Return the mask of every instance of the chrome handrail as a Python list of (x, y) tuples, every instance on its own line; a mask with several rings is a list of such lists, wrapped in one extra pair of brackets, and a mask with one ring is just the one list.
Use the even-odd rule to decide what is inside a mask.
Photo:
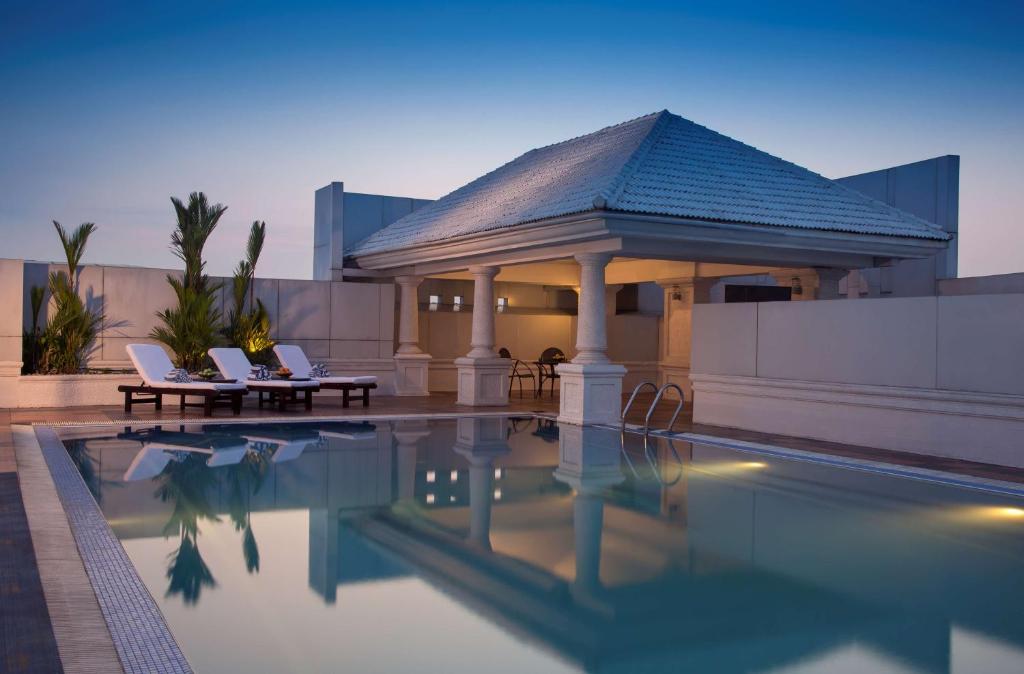
[[(679, 399), (677, 406), (668, 426), (664, 430), (670, 433), (683, 407), (685, 400), (685, 396), (683, 391), (676, 383), (667, 383), (658, 390), (654, 400), (651, 404), (645, 417), (644, 432), (645, 438), (650, 432), (650, 420), (665, 391), (669, 389), (675, 389), (679, 395)], [(625, 422), (623, 420), (623, 428)]]
[(654, 382), (648, 381), (643, 381), (635, 387), (622, 412), (621, 432), (625, 432), (626, 428), (626, 417), (639, 392), (645, 387), (650, 386), (657, 394), (658, 388)]

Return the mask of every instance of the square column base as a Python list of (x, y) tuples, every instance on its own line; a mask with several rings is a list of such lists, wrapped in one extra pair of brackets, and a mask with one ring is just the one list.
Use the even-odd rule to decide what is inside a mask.
[(617, 364), (582, 364), (566, 363), (557, 366), (557, 371), (560, 376), (560, 410), (558, 418), (559, 422), (581, 425), (590, 424), (617, 424), (621, 422), (622, 399), (622, 381), (627, 369)]
[(428, 377), (429, 363), (432, 358), (429, 354), (422, 353), (412, 354), (394, 354), (395, 371), (395, 396), (428, 396)]
[(473, 406), (503, 406), (508, 404), (508, 385), (511, 363), (509, 359), (496, 357), (480, 358), (463, 357), (454, 360), (457, 369), (458, 383), (457, 404)]

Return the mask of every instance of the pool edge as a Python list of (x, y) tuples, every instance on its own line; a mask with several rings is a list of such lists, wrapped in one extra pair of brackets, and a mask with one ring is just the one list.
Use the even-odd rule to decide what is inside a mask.
[[(169, 628), (160, 609), (104, 517), (99, 507), (54, 429), (45, 425), (29, 426), (12, 426), (21, 474), (22, 463), (26, 466), (27, 486), (45, 501), (33, 508), (37, 523), (46, 519), (51, 526), (65, 522), (72, 540), (62, 540), (64, 557), (76, 556), (91, 595), (86, 597), (81, 582), (70, 588), (64, 578), (74, 560), (39, 559), (41, 575), (45, 564), (48, 568), (49, 586), (43, 583), (48, 606), (52, 601), (69, 603), (64, 609), (69, 619), (61, 622), (58, 646), (66, 672), (111, 672), (111, 654), (116, 658), (116, 668), (132, 674), (154, 672), (190, 674), (192, 670)], [(99, 634), (96, 624), (82, 621), (79, 614), (86, 615), (97, 609), (102, 617), (104, 635)], [(44, 533), (30, 523), (33, 540), (54, 538), (53, 532)], [(109, 641), (97, 645), (94, 640), (106, 636)], [(114, 653), (104, 648), (108, 643)]]

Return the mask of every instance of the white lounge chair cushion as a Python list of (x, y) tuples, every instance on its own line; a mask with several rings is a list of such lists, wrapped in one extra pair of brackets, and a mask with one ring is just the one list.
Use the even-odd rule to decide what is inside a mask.
[(123, 481), (128, 482), (150, 479), (160, 474), (171, 460), (173, 456), (162, 447), (153, 445), (145, 445), (136, 455), (123, 476)]
[(153, 388), (176, 389), (215, 390), (234, 390), (245, 389), (245, 383), (226, 383), (204, 382), (180, 383), (164, 381), (166, 374), (175, 368), (164, 350), (159, 346), (151, 344), (130, 344), (125, 348), (134, 366), (146, 385)]
[(248, 445), (243, 445), (237, 447), (226, 449), (219, 449), (213, 452), (207, 462), (207, 466), (212, 468), (239, 464), (245, 456), (248, 450)]
[[(310, 376), (312, 366), (301, 347), (294, 345), (275, 345), (274, 351), (280, 363), (292, 371), (295, 376), (304, 377)], [(370, 384), (378, 382), (376, 376), (359, 376), (353, 377), (331, 376), (319, 379), (320, 384)]]
[(324, 378), (318, 380), (322, 384), (352, 384), (356, 385), (367, 384), (374, 384), (378, 381), (376, 376), (360, 376), (350, 377), (333, 376)]
[[(267, 387), (289, 389), (296, 389), (309, 388), (319, 386), (317, 381), (261, 380), (246, 380), (253, 366), (240, 348), (211, 348), (208, 352), (219, 370), (224, 377), (241, 381), (247, 381), (249, 386)], [(296, 370), (292, 370), (295, 376), (301, 377)]]

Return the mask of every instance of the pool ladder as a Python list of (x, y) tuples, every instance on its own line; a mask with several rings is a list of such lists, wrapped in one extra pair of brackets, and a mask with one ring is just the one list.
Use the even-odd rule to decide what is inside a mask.
[(677, 419), (684, 406), (685, 398), (684, 392), (677, 384), (667, 383), (659, 388), (653, 381), (643, 381), (635, 387), (622, 412), (621, 432), (626, 432), (626, 417), (639, 393), (646, 388), (650, 388), (656, 392), (655, 397), (648, 409), (645, 418), (643, 429), (645, 440), (651, 431), (650, 424), (651, 418), (665, 392), (670, 389), (676, 390), (679, 398), (675, 410), (667, 427), (661, 430), (668, 432), (672, 430)]

